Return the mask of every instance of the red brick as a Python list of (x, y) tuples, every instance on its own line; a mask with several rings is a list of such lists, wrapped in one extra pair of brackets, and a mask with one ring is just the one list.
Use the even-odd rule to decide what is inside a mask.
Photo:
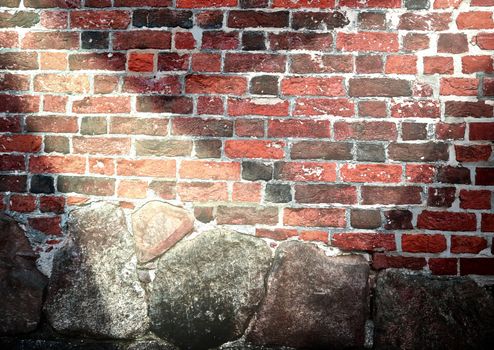
[(384, 187), (374, 186), (363, 186), (361, 189), (362, 202), (361, 203), (365, 205), (372, 205), (376, 204), (391, 205), (414, 204), (418, 204), (422, 203), (422, 187), (410, 186), (394, 187), (388, 186)]
[(458, 267), (458, 259), (450, 258), (430, 258), (428, 262), (429, 268), (434, 275), (456, 275)]
[(407, 100), (409, 101), (397, 102), (392, 102), (391, 110), (391, 114), (393, 117), (404, 118), (439, 118), (441, 113), (440, 109), (440, 105), (439, 101), (433, 100)]
[(459, 6), (463, 1), (464, 0), (435, 0), (434, 3), (434, 7), (435, 9), (452, 8), (458, 8)]
[(154, 54), (150, 53), (130, 53), (128, 57), (128, 70), (135, 72), (150, 72), (154, 71)]
[(264, 238), (267, 238), (280, 241), (285, 240), (291, 237), (297, 236), (298, 232), (294, 229), (263, 229), (257, 228), (255, 234), (256, 236)]
[(172, 134), (175, 135), (207, 136), (226, 137), (233, 135), (233, 123), (231, 120), (217, 119), (189, 118), (174, 118), (172, 121)]
[(253, 99), (244, 99), (228, 98), (228, 114), (231, 116), (244, 116), (251, 115), (274, 116), (288, 116), (289, 103), (288, 101), (274, 98), (270, 99), (259, 98)]
[(77, 53), (69, 55), (69, 70), (96, 70), (119, 71), (125, 71), (126, 55), (122, 53)]
[(402, 249), (404, 252), (421, 253), (438, 253), (442, 252), (447, 249), (446, 243), (446, 239), (444, 235), (438, 234), (431, 235), (425, 234), (404, 234), (401, 239), (402, 243)]
[(186, 78), (186, 83), (185, 87), (186, 93), (213, 94), (226, 94), (243, 95), (247, 90), (247, 81), (245, 77), (210, 75), (191, 75)]
[(460, 207), (463, 209), (491, 209), (491, 191), (487, 190), (468, 190), (462, 189), (460, 192)]
[(21, 42), (21, 47), (27, 49), (36, 49), (43, 50), (47, 49), (54, 50), (73, 50), (78, 49), (80, 45), (79, 34), (78, 32), (52, 31), (54, 32), (27, 32), (23, 38)]
[(386, 102), (382, 101), (359, 101), (358, 105), (359, 115), (359, 116), (368, 117), (386, 117), (387, 113), (387, 111)]
[(82, 29), (126, 29), (129, 25), (131, 20), (130, 13), (126, 11), (116, 10), (106, 11), (96, 10), (86, 11), (74, 11), (70, 12), (70, 20), (71, 28)]
[(318, 241), (322, 242), (326, 244), (328, 243), (328, 234), (326, 231), (320, 230), (304, 230), (299, 232), (299, 239), (303, 240), (304, 241)]
[(262, 188), (260, 183), (252, 183), (236, 182), (233, 184), (232, 197), (232, 201), (237, 202), (242, 202), (261, 203), (261, 192)]
[(424, 74), (453, 74), (454, 72), (453, 57), (433, 56), (431, 57), (424, 57), (423, 60), (424, 70)]
[(494, 232), (494, 214), (483, 213), (482, 215), (481, 222), (481, 231), (484, 232)]
[(392, 251), (396, 250), (395, 238), (394, 234), (368, 233), (336, 233), (332, 235), (331, 241), (331, 245), (347, 251)]
[(137, 160), (125, 159), (117, 159), (117, 175), (126, 176), (160, 177), (171, 178), (175, 178), (176, 172), (176, 160), (154, 159), (141, 159)]
[(185, 49), (188, 50), (194, 49), (196, 45), (196, 42), (194, 37), (192, 33), (186, 32), (176, 32), (174, 38), (175, 48), (179, 50)]
[(286, 8), (322, 8), (320, 9), (335, 8), (335, 0), (301, 0), (295, 2), (291, 0), (273, 0), (273, 7)]
[(376, 182), (393, 183), (401, 181), (402, 169), (401, 165), (383, 164), (344, 164), (340, 169), (340, 174), (343, 181), (350, 182)]
[(130, 198), (135, 199), (146, 198), (147, 190), (148, 186), (147, 182), (138, 180), (120, 180), (117, 186), (117, 196), (119, 197)]
[(491, 56), (482, 56), (465, 56), (461, 58), (462, 62), (462, 73), (473, 73), (480, 72), (491, 73), (494, 71), (493, 64), (493, 59)]
[(295, 116), (310, 116), (323, 115), (325, 116), (330, 115), (344, 117), (350, 117), (354, 116), (354, 103), (350, 100), (342, 98), (335, 99), (313, 98), (296, 98), (293, 114)]
[(410, 55), (388, 55), (386, 60), (385, 71), (386, 74), (417, 74), (417, 57)]
[[(120, 80), (118, 76), (108, 75), (94, 75), (94, 92), (98, 94), (110, 94), (116, 92), (119, 88), (119, 82)], [(130, 79), (135, 77), (126, 77)], [(134, 78), (139, 78), (138, 76)]]
[(309, 77), (287, 77), (282, 80), (281, 85), (282, 92), (284, 95), (307, 96), (341, 96), (345, 95), (342, 77), (319, 78)]
[(66, 112), (66, 105), (69, 97), (65, 96), (45, 95), (44, 94), (43, 101), (43, 110), (46, 112), (59, 112), (61, 113)]
[(202, 202), (213, 201), (227, 201), (228, 197), (227, 184), (224, 182), (200, 182), (196, 183), (178, 183), (177, 187), (177, 191), (179, 196), (182, 201)]
[(455, 149), (456, 159), (460, 162), (475, 162), (488, 161), (492, 153), (492, 147), (489, 145), (455, 145)]
[(227, 180), (240, 180), (240, 163), (236, 162), (224, 162), (202, 161), (194, 161), (182, 160), (179, 171), (179, 176), (183, 179)]
[(406, 33), (404, 37), (403, 38), (403, 49), (409, 51), (417, 51), (424, 50), (428, 49), (430, 44), (430, 40), (427, 34), (411, 33)]
[(414, 12), (406, 12), (400, 16), (400, 20), (398, 25), (398, 29), (405, 30), (411, 30), (434, 31), (441, 31), (448, 30), (450, 25), (451, 19), (451, 13), (445, 12), (432, 12), (421, 14)]
[(494, 275), (494, 258), (460, 258), (460, 275), (468, 275), (472, 274), (475, 275)]
[(188, 71), (190, 63), (190, 55), (188, 54), (168, 53), (158, 54), (158, 62), (157, 67), (158, 71)]
[(65, 198), (61, 196), (42, 196), (39, 198), (40, 204), (39, 202), (40, 211), (43, 212), (49, 212), (58, 214), (62, 214), (64, 212), (65, 206)]
[(483, 140), (491, 141), (494, 140), (494, 124), (492, 123), (470, 123), (470, 140), (474, 141)]
[(0, 152), (24, 152), (29, 153), (36, 152), (40, 151), (42, 142), (42, 136), (26, 135), (15, 134), (13, 135), (0, 135)]
[(457, 17), (456, 22), (458, 29), (494, 29), (494, 22), (492, 16), (492, 11), (471, 11), (469, 12), (463, 12), (459, 13)]
[(490, 33), (479, 33), (475, 38), (475, 42), (479, 48), (483, 49), (484, 50), (494, 50), (494, 34)]
[(0, 171), (24, 171), (26, 167), (25, 164), (25, 159), (24, 155), (17, 155), (1, 154), (0, 157)]
[(103, 97), (94, 96), (92, 97), (86, 97), (81, 100), (77, 100), (73, 102), (72, 110), (76, 113), (87, 114), (128, 113), (130, 112), (130, 98), (125, 96)]
[(317, 204), (321, 203), (328, 204), (357, 204), (357, 192), (355, 187), (347, 185), (309, 184), (311, 185), (295, 185), (295, 200), (299, 203), (313, 203)]
[(209, 31), (203, 33), (202, 40), (202, 44), (201, 48), (208, 50), (233, 50), (238, 48), (240, 43), (239, 36), (239, 32)]
[(62, 11), (43, 11), (41, 14), (40, 21), (42, 26), (48, 29), (68, 29), (68, 12)]
[(283, 223), (288, 226), (324, 227), (345, 227), (346, 223), (345, 214), (345, 210), (333, 208), (334, 209), (304, 208), (285, 208), (283, 211)]
[(153, 93), (157, 93), (161, 95), (178, 95), (180, 92), (180, 82), (178, 77), (174, 76), (153, 77), (143, 76), (126, 76), (124, 78), (122, 90), (124, 92), (137, 93), (144, 94)]
[(192, 55), (192, 70), (195, 72), (221, 72), (221, 55), (213, 53), (197, 53)]
[(88, 169), (89, 173), (93, 174), (97, 174), (110, 176), (115, 174), (115, 159), (111, 158), (104, 158), (98, 157), (96, 158), (88, 158)]
[(339, 6), (344, 6), (354, 8), (398, 8), (402, 5), (400, 0), (368, 0), (364, 1), (356, 0), (340, 0)]
[(283, 158), (285, 154), (284, 151), (285, 144), (281, 141), (250, 140), (227, 140), (225, 143), (225, 153), (228, 158), (252, 158), (275, 159), (279, 159)]
[(200, 8), (221, 7), (236, 7), (237, 5), (237, 0), (177, 0), (177, 8)]
[(224, 106), (222, 97), (206, 96), (199, 96), (197, 102), (197, 114), (223, 115), (224, 111)]
[(370, 140), (384, 140), (382, 141), (396, 140), (397, 136), (396, 124), (389, 122), (358, 122), (354, 123), (342, 122), (334, 122), (334, 138), (337, 140), (347, 140), (351, 139), (372, 141)]
[(63, 156), (31, 156), (29, 160), (29, 168), (30, 172), (39, 174), (50, 173), (65, 173), (84, 174), (86, 167), (86, 161), (85, 157), (77, 156), (70, 156), (67, 155)]
[(393, 33), (377, 32), (361, 32), (357, 33), (337, 33), (337, 49), (343, 51), (372, 51), (393, 52), (398, 51), (399, 47), (398, 38), (397, 34)]
[(416, 183), (433, 183), (435, 178), (436, 173), (436, 169), (434, 165), (420, 164), (406, 164), (406, 172), (405, 177), (407, 182)]
[(127, 137), (73, 137), (73, 153), (86, 154), (120, 155), (129, 154), (131, 145), (131, 140)]
[(451, 238), (451, 253), (459, 254), (464, 253), (478, 254), (478, 253), (487, 248), (487, 241), (484, 237), (465, 236), (461, 236), (453, 235)]
[(275, 171), (274, 178), (278, 180), (305, 182), (336, 182), (336, 163), (308, 162), (279, 162), (275, 164)]
[(28, 221), (29, 224), (32, 229), (42, 232), (48, 235), (62, 235), (61, 226), (61, 216), (56, 216), (54, 217), (37, 217), (29, 218)]
[(259, 119), (236, 119), (235, 122), (235, 135), (243, 137), (264, 137), (264, 121)]
[(475, 231), (477, 226), (475, 214), (470, 213), (448, 212), (429, 211), (425, 210), (418, 217), (417, 227), (423, 229), (453, 231)]
[(0, 33), (0, 48), (14, 48), (19, 46), (18, 43), (18, 37), (19, 39), (18, 33), (17, 33), (13, 31), (3, 31), (1, 32)]
[(469, 96), (477, 96), (479, 83), (479, 79), (473, 78), (442, 78), (440, 82), (440, 94), (443, 95)]
[(18, 91), (24, 91), (29, 90), (30, 86), (29, 80), (30, 77), (27, 75), (5, 73), (1, 75), (3, 75), (3, 79), (0, 80), (0, 90), (5, 91), (11, 90)]
[(39, 96), (25, 95), (14, 95), (0, 94), (0, 112), (15, 113), (35, 113), (39, 111), (40, 101)]
[(129, 31), (121, 31), (113, 33), (113, 49), (116, 50), (143, 49), (171, 49), (171, 33), (166, 31), (146, 30), (141, 30), (137, 31), (131, 30)]
[(468, 51), (468, 40), (466, 34), (462, 33), (440, 33), (437, 43), (437, 53), (451, 53), (456, 54), (466, 52)]
[(11, 211), (22, 212), (31, 212), (36, 210), (36, 197), (31, 195), (12, 195), (10, 198), (9, 206)]
[(330, 136), (330, 122), (326, 120), (311, 120), (289, 119), (282, 119), (278, 120), (268, 120), (268, 137), (279, 138), (292, 137), (321, 138), (326, 138)]
[(384, 65), (382, 56), (374, 55), (360, 55), (356, 57), (356, 73), (382, 73)]
[(274, 54), (249, 54), (227, 53), (225, 57), (224, 68), (224, 72), (285, 72), (286, 57), (284, 55)]
[(454, 139), (455, 140), (463, 140), (465, 135), (466, 125), (465, 123), (437, 123), (436, 126), (436, 138), (440, 140)]
[(386, 255), (382, 253), (377, 253), (373, 255), (373, 259), (372, 264), (373, 268), (378, 270), (382, 269), (393, 268), (404, 268), (412, 270), (422, 270), (427, 264), (425, 258), (421, 257), (412, 257), (394, 256)]

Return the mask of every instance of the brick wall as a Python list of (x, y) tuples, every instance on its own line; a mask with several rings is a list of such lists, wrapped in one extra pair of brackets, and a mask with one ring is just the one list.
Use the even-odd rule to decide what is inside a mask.
[(493, 72), (494, 28), (492, 0), (143, 0), (0, 0), (0, 208), (26, 224), (40, 250), (48, 251), (63, 238), (65, 212), (70, 208), (95, 199), (117, 200), (128, 210), (156, 197), (193, 208), (198, 220), (233, 225), (263, 237), (279, 240), (291, 238), (320, 241), (343, 250), (371, 252), (374, 268), (399, 267), (430, 270), (435, 274), (494, 274), (492, 192), (494, 188), (494, 169), (492, 161), (494, 76)]

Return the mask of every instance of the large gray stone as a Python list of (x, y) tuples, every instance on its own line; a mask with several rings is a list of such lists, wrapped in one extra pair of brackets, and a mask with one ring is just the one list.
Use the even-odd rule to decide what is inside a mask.
[(292, 241), (281, 244), (277, 250), (271, 274), (268, 281), (267, 295), (246, 339), (255, 344), (271, 346), (289, 346), (298, 348), (327, 349), (357, 348), (364, 346), (365, 336), (365, 324), (368, 314), (368, 287), (369, 265), (361, 256), (350, 256), (328, 257), (324, 251), (311, 244)]
[(381, 349), (492, 349), (494, 344), (494, 298), (469, 278), (459, 278), (451, 279), (414, 274), (392, 270), (380, 272), (377, 281), (375, 295), (375, 348)]
[(143, 290), (138, 281), (135, 267), (136, 261), (134, 256), (133, 240), (127, 228), (122, 210), (113, 204), (100, 202), (72, 211), (68, 217), (68, 236), (65, 246), (55, 255), (52, 275), (50, 280), (45, 309), (48, 320), (54, 329), (62, 333), (96, 337), (127, 338), (139, 335), (148, 329), (147, 307)]
[(40, 319), (42, 304), (43, 292), (47, 282), (46, 278), (37, 270), (35, 262), (35, 255), (23, 231), (14, 220), (4, 215), (0, 215), (0, 334), (18, 334), (32, 331), (36, 329)]
[(194, 226), (194, 215), (182, 208), (158, 201), (152, 201), (147, 203), (136, 211), (132, 216), (132, 220), (133, 232), (137, 251), (137, 256), (140, 263), (144, 263), (154, 259), (165, 252), (193, 230)]
[(257, 308), (265, 293), (264, 281), (271, 263), (271, 252), (265, 242), (254, 237), (221, 229), (217, 229), (202, 234), (193, 239), (180, 242), (159, 259), (158, 267), (150, 296), (149, 314), (152, 323), (151, 328), (157, 335), (168, 339), (183, 349), (207, 349), (238, 338), (243, 334), (251, 317)]

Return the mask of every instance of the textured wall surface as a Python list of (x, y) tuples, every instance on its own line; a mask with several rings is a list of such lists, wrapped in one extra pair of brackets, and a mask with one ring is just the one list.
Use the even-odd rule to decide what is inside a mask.
[(39, 251), (48, 251), (63, 239), (67, 209), (95, 199), (115, 200), (129, 210), (148, 200), (158, 198), (193, 208), (198, 220), (236, 227), (262, 237), (280, 240), (291, 238), (320, 241), (343, 250), (370, 252), (374, 268), (401, 267), (449, 275), (494, 275), (492, 192), (494, 188), (494, 168), (492, 163), (494, 74), (493, 63), (494, 33), (493, 0), (209, 0), (0, 0), (0, 209), (26, 224)]

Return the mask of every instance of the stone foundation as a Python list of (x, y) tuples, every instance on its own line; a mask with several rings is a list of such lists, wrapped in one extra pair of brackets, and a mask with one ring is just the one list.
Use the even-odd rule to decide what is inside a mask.
[(35, 257), (22, 229), (9, 217), (1, 217), (0, 248), (0, 315), (0, 348), (24, 350), (93, 349), (131, 350), (146, 349), (252, 349), (285, 348), (308, 349), (490, 349), (494, 341), (494, 297), (470, 279), (438, 277), (398, 270), (373, 271), (364, 255), (350, 254), (334, 256), (315, 244), (292, 240), (278, 244), (220, 227), (203, 232), (195, 231), (192, 217), (183, 209), (161, 202), (149, 202), (127, 218), (121, 208), (109, 202), (97, 202), (69, 213), (67, 241), (54, 256), (52, 273), (49, 280), (35, 268)]

